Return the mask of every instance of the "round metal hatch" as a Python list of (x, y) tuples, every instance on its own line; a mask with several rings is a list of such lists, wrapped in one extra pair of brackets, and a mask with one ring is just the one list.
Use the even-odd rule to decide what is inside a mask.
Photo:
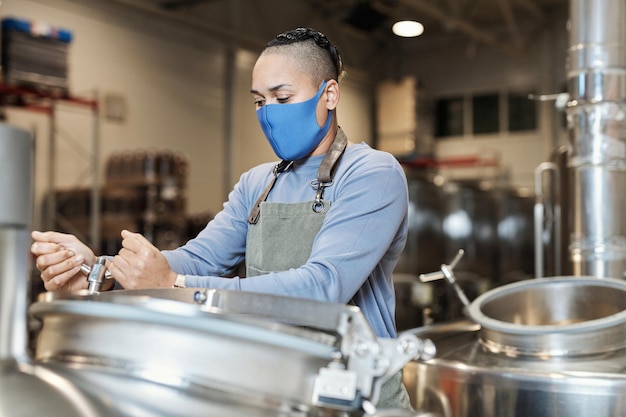
[(626, 283), (621, 280), (589, 277), (555, 277), (522, 281), (497, 288), (484, 293), (473, 301), (468, 310), (471, 319), (480, 325), (479, 340), (491, 352), (502, 353), (508, 356), (528, 355), (537, 356), (574, 356), (613, 351), (626, 347)]

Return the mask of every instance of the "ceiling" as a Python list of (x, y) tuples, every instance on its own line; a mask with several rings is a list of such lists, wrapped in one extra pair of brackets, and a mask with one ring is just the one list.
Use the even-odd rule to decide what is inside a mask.
[[(155, 14), (205, 31), (216, 37), (260, 50), (266, 42), (282, 31), (300, 26), (309, 26), (320, 30), (340, 46), (346, 63), (362, 67), (375, 57), (379, 59), (391, 50), (397, 50), (398, 46), (409, 43), (425, 48), (431, 45), (441, 46), (442, 42), (464, 42), (513, 54), (523, 52), (555, 17), (568, 14), (569, 0), (107, 0), (123, 4), (128, 7)], [(416, 19), (425, 25), (425, 33), (418, 38), (406, 39), (399, 38), (391, 33), (391, 26), (396, 20)]]

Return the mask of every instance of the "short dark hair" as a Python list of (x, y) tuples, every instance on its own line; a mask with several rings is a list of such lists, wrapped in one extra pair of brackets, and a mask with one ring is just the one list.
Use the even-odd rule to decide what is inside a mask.
[(280, 50), (284, 50), (295, 57), (303, 66), (307, 71), (311, 73), (317, 83), (330, 79), (339, 80), (343, 74), (343, 63), (338, 48), (328, 40), (324, 34), (314, 29), (308, 28), (296, 28), (296, 29), (284, 32), (278, 35), (268, 43), (265, 52), (271, 52), (275, 47)]

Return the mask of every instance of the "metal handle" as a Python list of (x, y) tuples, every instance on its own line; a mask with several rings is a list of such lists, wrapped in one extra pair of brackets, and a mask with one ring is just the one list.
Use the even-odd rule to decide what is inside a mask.
[[(445, 272), (441, 271), (425, 274), (421, 274), (419, 277), (422, 282), (429, 282), (442, 279), (446, 277)], [(464, 250), (460, 249), (455, 257), (449, 265), (446, 265), (449, 270), (454, 269), (464, 254)]]
[(529, 99), (537, 101), (548, 101), (555, 100), (555, 107), (560, 110), (564, 109), (570, 97), (569, 93), (565, 92), (566, 93), (559, 93), (539, 95), (531, 94), (527, 95)]
[(85, 264), (81, 265), (81, 272), (82, 272), (88, 275), (87, 280), (89, 285), (88, 290), (89, 294), (93, 294), (101, 291), (103, 284), (106, 279), (111, 279), (112, 277), (111, 273), (107, 270), (105, 266), (106, 262), (106, 258), (102, 257), (98, 257), (92, 268)]
[(464, 250), (460, 249), (455, 257), (449, 265), (443, 264), (441, 266), (441, 271), (425, 274), (421, 274), (419, 278), (423, 282), (429, 282), (445, 278), (454, 289), (458, 297), (464, 306), (464, 313), (468, 316), (468, 310), (470, 306), (470, 302), (464, 293), (462, 289), (458, 284), (454, 275), (453, 270), (456, 266), (464, 254)]
[[(82, 264), (80, 268), (82, 268), (80, 270), (84, 275), (88, 276), (91, 272), (91, 270), (92, 268), (86, 264)], [(105, 279), (111, 279), (113, 278), (111, 273), (107, 270), (105, 270)]]

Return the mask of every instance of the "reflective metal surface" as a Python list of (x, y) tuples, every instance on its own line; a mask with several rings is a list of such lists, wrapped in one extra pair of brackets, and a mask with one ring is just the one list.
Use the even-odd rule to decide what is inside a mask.
[(480, 325), (479, 340), (490, 352), (502, 353), (508, 356), (529, 356), (546, 357), (586, 355), (616, 351), (626, 347), (626, 284), (619, 280), (584, 277), (559, 277), (524, 281), (497, 288), (477, 298), (469, 308), (470, 318)]
[[(432, 342), (419, 340), (411, 334), (402, 334), (396, 339), (376, 338), (357, 307), (263, 294), (187, 288), (183, 289), (130, 290), (91, 294), (44, 293), (40, 301), (31, 305), (30, 314), (42, 321), (35, 357), (38, 363), (87, 386), (100, 387), (100, 395), (128, 399), (128, 403), (143, 408), (142, 396), (121, 389), (127, 384), (150, 390), (156, 385), (166, 392), (177, 391), (179, 396), (195, 395), (211, 409), (215, 398), (236, 398), (236, 403), (270, 412), (297, 412), (303, 415), (341, 415), (345, 413), (363, 413), (367, 404), (376, 403), (382, 384), (413, 358), (429, 358), (434, 354)], [(197, 416), (186, 413), (183, 402), (172, 406), (181, 415)]]
[(459, 280), (463, 280), (463, 272), (468, 272), (473, 274), (478, 278), (491, 280), (498, 275), (498, 245), (497, 222), (498, 215), (497, 200), (497, 194), (492, 183), (485, 181), (463, 181), (460, 180), (444, 184), (445, 203), (443, 229), (445, 240), (445, 250), (443, 259), (452, 259), (460, 249), (464, 249), (465, 253), (463, 263), (457, 270)]
[(26, 283), (28, 276), (28, 259), (30, 242), (28, 229), (31, 219), (31, 191), (33, 140), (28, 132), (5, 124), (0, 124), (0, 197), (0, 268), (0, 360), (24, 359), (26, 352), (26, 308), (27, 304)]
[(4, 124), (0, 124), (0, 216), (0, 417), (29, 417), (43, 415), (54, 417), (101, 417), (114, 415), (104, 404), (88, 397), (82, 389), (71, 381), (44, 368), (31, 363), (27, 350), (27, 327), (26, 314), (28, 297), (27, 284), (29, 277), (29, 249), (30, 245), (29, 230), (31, 211), (31, 190), (33, 141), (29, 132)]
[[(428, 174), (407, 169), (408, 190), (409, 194), (408, 219), (408, 233), (405, 248), (401, 253), (393, 273), (394, 285), (396, 300), (396, 326), (398, 330), (405, 330), (424, 325), (424, 320), (429, 320), (428, 315), (440, 307), (440, 294), (438, 290), (446, 287), (421, 284), (418, 277), (419, 273), (439, 268), (439, 260), (444, 258), (443, 211), (444, 204), (442, 187), (435, 182), (436, 178)], [(440, 315), (438, 310), (435, 314)]]
[(404, 367), (404, 379), (414, 406), (429, 410), (438, 416), (461, 417), (503, 416), (510, 417), (570, 417), (579, 416), (612, 417), (626, 415), (626, 283), (621, 280), (589, 278), (560, 277), (532, 280), (510, 284), (488, 292), (473, 301), (469, 310), (472, 321), (466, 320), (415, 329), (415, 335), (432, 339), (437, 349), (436, 358), (422, 363), (412, 362)]
[(570, 97), (567, 107), (568, 128), (570, 132), (569, 174), (572, 182), (572, 225), (570, 245), (570, 254), (574, 275), (590, 275), (601, 277), (623, 278), (626, 270), (626, 219), (623, 214), (626, 210), (626, 98), (626, 26), (623, 21), (626, 14), (626, 0), (570, 0), (570, 42), (567, 66), (568, 89)]
[(527, 189), (511, 187), (501, 187), (497, 193), (497, 240), (498, 262), (498, 273), (494, 278), (497, 286), (534, 277), (534, 247), (533, 224), (533, 197)]
[(462, 316), (463, 305), (459, 303), (456, 294), (444, 283), (423, 284), (419, 279), (420, 274), (439, 269), (442, 259), (451, 258), (461, 248), (465, 249), (465, 256), (456, 274), (459, 284), (471, 299), (495, 286), (533, 277), (533, 198), (527, 190), (487, 181), (460, 180), (444, 182), (443, 177), (433, 175), (426, 172), (407, 169), (409, 200), (407, 243), (394, 270), (394, 284), (396, 296), (396, 322), (398, 330), (405, 330), (432, 323), (456, 319)]

